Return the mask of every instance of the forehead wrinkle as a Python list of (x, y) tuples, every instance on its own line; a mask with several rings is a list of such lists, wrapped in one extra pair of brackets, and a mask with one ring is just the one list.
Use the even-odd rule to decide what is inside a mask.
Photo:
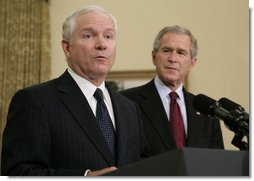
[(89, 27), (89, 25), (93, 26), (91, 25), (100, 26), (105, 26), (105, 24), (106, 24), (111, 27), (112, 25), (112, 29), (115, 31), (116, 31), (114, 27), (114, 23), (112, 19), (106, 14), (98, 12), (88, 12), (90, 13), (83, 14), (77, 17), (76, 20), (77, 20), (76, 23), (79, 24), (85, 21), (85, 25), (86, 23)]

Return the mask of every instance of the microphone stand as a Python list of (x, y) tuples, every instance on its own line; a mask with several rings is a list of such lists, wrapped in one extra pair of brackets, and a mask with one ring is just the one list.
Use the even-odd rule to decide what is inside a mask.
[[(231, 143), (235, 146), (239, 148), (241, 150), (249, 150), (249, 144), (242, 140), (244, 136), (236, 133), (234, 137), (233, 138), (232, 142)], [(249, 143), (249, 139), (247, 136), (248, 141)]]
[[(230, 130), (234, 131), (235, 135), (231, 143), (235, 146), (239, 148), (241, 150), (249, 150), (249, 118), (245, 116), (244, 115), (241, 111), (235, 110), (234, 111), (230, 111), (230, 115), (234, 118), (233, 119), (231, 119), (230, 127), (229, 124), (228, 125), (230, 129)], [(246, 136), (247, 138), (247, 144), (244, 140), (243, 142), (243, 138)], [(226, 120), (226, 123), (229, 123), (227, 122)]]

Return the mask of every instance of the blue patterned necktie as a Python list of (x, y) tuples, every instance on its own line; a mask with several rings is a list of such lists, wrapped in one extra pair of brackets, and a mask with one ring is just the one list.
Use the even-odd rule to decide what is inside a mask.
[(114, 128), (110, 117), (106, 106), (103, 99), (103, 93), (101, 89), (97, 88), (94, 94), (95, 99), (97, 100), (96, 115), (97, 120), (99, 125), (99, 127), (103, 135), (115, 161), (116, 159), (116, 147), (115, 149), (116, 141), (116, 137)]

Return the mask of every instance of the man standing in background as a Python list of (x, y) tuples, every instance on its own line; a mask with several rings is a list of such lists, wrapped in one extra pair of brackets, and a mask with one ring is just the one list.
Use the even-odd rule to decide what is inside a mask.
[(121, 93), (138, 104), (140, 108), (142, 119), (144, 123), (144, 127), (145, 135), (149, 143), (149, 147), (152, 155), (154, 155), (178, 148), (187, 147), (214, 148), (224, 148), (223, 140), (219, 120), (212, 120), (206, 117), (199, 112), (193, 107), (192, 102), (195, 96), (184, 89), (183, 84), (187, 75), (193, 68), (197, 60), (197, 41), (188, 29), (178, 26), (170, 26), (162, 29), (156, 37), (153, 46), (152, 59), (157, 71), (157, 76), (147, 84), (142, 86), (122, 91)]

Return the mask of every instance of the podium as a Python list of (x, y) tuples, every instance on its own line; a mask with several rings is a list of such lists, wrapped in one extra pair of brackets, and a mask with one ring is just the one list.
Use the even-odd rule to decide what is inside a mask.
[(152, 157), (146, 158), (137, 162), (118, 168), (117, 170), (106, 174), (103, 176), (249, 176), (249, 151), (230, 151), (215, 149), (188, 148), (187, 148), (182, 149), (178, 149), (166, 152)]

